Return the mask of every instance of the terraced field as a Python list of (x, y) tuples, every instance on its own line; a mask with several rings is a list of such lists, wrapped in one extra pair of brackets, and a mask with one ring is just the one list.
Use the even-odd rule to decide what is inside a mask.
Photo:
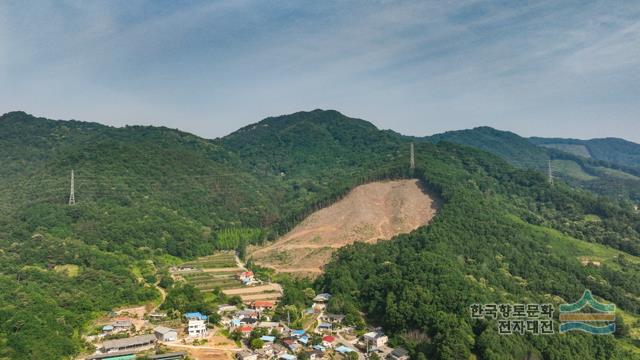
[(240, 296), (243, 301), (248, 303), (257, 300), (262, 300), (277, 301), (282, 295), (282, 289), (280, 284), (255, 282), (256, 284), (248, 286), (243, 285), (236, 277), (237, 274), (246, 270), (242, 264), (237, 260), (235, 254), (231, 252), (220, 252), (190, 262), (184, 263), (179, 267), (172, 270), (173, 277), (177, 280), (183, 280), (204, 292), (212, 291), (217, 288), (223, 291), (226, 295), (233, 296)]
[(209, 256), (203, 257), (193, 261), (182, 264), (180, 268), (189, 270), (178, 270), (173, 272), (175, 278), (184, 280), (202, 291), (212, 291), (217, 288), (222, 289), (236, 288), (243, 285), (236, 277), (236, 273), (245, 270), (237, 266), (238, 265), (234, 254), (229, 252), (221, 252)]
[(237, 267), (237, 265), (234, 254), (229, 252), (221, 252), (216, 254), (204, 257), (199, 258), (193, 261), (185, 263), (181, 266), (189, 266), (203, 269), (204, 268), (224, 268)]

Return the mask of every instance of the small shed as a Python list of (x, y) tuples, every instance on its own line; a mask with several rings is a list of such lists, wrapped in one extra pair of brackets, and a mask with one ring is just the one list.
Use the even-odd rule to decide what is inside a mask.
[(156, 337), (159, 341), (176, 341), (177, 339), (177, 331), (173, 329), (167, 327), (161, 326), (159, 326), (154, 329), (154, 333)]

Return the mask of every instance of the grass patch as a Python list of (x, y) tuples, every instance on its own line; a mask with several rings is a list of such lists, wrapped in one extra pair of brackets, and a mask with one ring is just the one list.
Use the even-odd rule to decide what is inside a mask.
[(573, 161), (569, 160), (553, 160), (552, 163), (553, 171), (560, 174), (579, 180), (584, 181), (588, 181), (597, 179), (597, 177), (589, 174), (585, 172), (579, 164)]
[(577, 259), (584, 256), (590, 259), (602, 262), (613, 268), (619, 268), (620, 265), (613, 260), (619, 255), (624, 255), (625, 259), (636, 264), (640, 262), (640, 258), (601, 244), (580, 240), (564, 234), (557, 230), (527, 223), (516, 216), (508, 216), (513, 220), (525, 226), (529, 227), (536, 233), (543, 235), (548, 241), (548, 246), (552, 248), (555, 253), (569, 257), (572, 257)]
[(80, 269), (78, 265), (71, 264), (68, 264), (64, 265), (57, 265), (54, 267), (54, 271), (58, 273), (61, 273), (73, 278), (74, 277), (78, 276)]
[(640, 178), (631, 174), (619, 170), (603, 167), (595, 167), (596, 170), (606, 175), (622, 179), (635, 180), (640, 180)]

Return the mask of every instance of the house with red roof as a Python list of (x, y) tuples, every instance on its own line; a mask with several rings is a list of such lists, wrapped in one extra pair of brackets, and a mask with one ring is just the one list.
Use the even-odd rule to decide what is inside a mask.
[(248, 337), (253, 330), (253, 327), (251, 326), (246, 325), (239, 328), (239, 330), (243, 337)]
[(271, 310), (275, 307), (275, 303), (270, 301), (255, 301), (251, 303), (251, 307), (254, 309), (258, 311), (262, 311), (267, 309)]
[(328, 348), (332, 348), (336, 340), (335, 337), (329, 335), (322, 337), (322, 344), (323, 346)]

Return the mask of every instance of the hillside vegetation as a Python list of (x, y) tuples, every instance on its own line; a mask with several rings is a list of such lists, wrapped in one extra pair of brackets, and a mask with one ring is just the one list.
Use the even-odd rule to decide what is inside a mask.
[(622, 166), (640, 168), (640, 145), (623, 139), (613, 138), (608, 138), (584, 140), (555, 138), (544, 138), (534, 137), (529, 139), (532, 143), (546, 147), (555, 148), (581, 156), (603, 161)]
[[(74, 121), (52, 121), (17, 112), (0, 116), (0, 281), (5, 291), (0, 296), (0, 359), (66, 359), (87, 348), (81, 338), (82, 327), (91, 319), (121, 305), (157, 301), (159, 296), (151, 284), (159, 279), (161, 270), (180, 259), (189, 260), (217, 249), (236, 249), (243, 254), (247, 245), (263, 243), (288, 232), (312, 212), (332, 204), (358, 185), (377, 180), (418, 178), (444, 202), (432, 224), (387, 242), (350, 245), (338, 251), (315, 286), (334, 294), (330, 310), (344, 312), (361, 327), (362, 318), (385, 327), (395, 343), (408, 347), (415, 358), (467, 359), (473, 354), (482, 359), (596, 359), (629, 358), (636, 345), (623, 325), (617, 336), (498, 336), (493, 322), (470, 320), (467, 306), (473, 302), (575, 301), (586, 287), (604, 301), (613, 302), (633, 319), (638, 319), (640, 271), (636, 256), (640, 255), (640, 217), (631, 209), (558, 181), (552, 188), (540, 172), (518, 169), (493, 154), (448, 142), (416, 144), (416, 171), (408, 170), (409, 138), (375, 128), (372, 124), (331, 111), (316, 110), (265, 119), (221, 139), (207, 140), (172, 129), (148, 127), (116, 128)], [(67, 206), (70, 169), (76, 172), (76, 206)], [(283, 302), (297, 302), (295, 282), (286, 282)], [(583, 266), (577, 256), (602, 257), (602, 266)], [(570, 250), (580, 243), (580, 253)]]
[(582, 140), (533, 138), (527, 139), (510, 132), (498, 130), (488, 127), (479, 127), (472, 129), (447, 132), (423, 138), (416, 138), (417, 141), (437, 142), (446, 141), (469, 146), (490, 152), (523, 169), (533, 169), (544, 172), (548, 172), (548, 162), (551, 161), (553, 175), (574, 186), (592, 191), (618, 201), (640, 202), (640, 145), (620, 139), (604, 139)]

